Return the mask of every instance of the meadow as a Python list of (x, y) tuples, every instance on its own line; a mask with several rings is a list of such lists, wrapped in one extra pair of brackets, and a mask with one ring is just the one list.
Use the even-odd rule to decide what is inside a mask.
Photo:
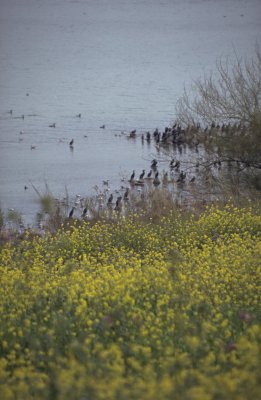
[(25, 232), (23, 238), (12, 238), (1, 245), (0, 262), (0, 398), (4, 400), (116, 400), (168, 400), (236, 400), (257, 399), (260, 393), (260, 344), (261, 334), (260, 289), (261, 221), (260, 209), (249, 204), (243, 207), (209, 205), (201, 212), (174, 210), (156, 219), (135, 215), (95, 222), (72, 220), (56, 232), (41, 236), (29, 230)]

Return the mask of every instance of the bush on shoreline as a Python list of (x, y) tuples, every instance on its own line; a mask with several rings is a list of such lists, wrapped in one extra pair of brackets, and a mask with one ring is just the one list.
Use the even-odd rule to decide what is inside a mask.
[(224, 207), (210, 206), (200, 213), (173, 211), (154, 220), (133, 215), (112, 221), (82, 222), (72, 221), (69, 226), (60, 229), (54, 234), (47, 233), (43, 238), (27, 232), (20, 243), (8, 242), (1, 249), (1, 270), (0, 303), (1, 314), (0, 337), (0, 396), (6, 400), (19, 399), (123, 399), (248, 399), (257, 398), (261, 387), (258, 382), (259, 350), (261, 336), (260, 319), (260, 289), (261, 221), (260, 212), (248, 206), (243, 208), (228, 205)]

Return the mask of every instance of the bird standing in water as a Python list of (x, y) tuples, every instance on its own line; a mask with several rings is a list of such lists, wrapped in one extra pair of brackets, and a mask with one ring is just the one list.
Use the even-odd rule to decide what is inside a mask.
[(122, 203), (121, 205), (122, 196), (119, 196), (116, 201), (115, 210), (116, 211), (120, 211), (121, 209)]
[(75, 207), (72, 207), (71, 211), (70, 212), (68, 217), (71, 218), (73, 217), (73, 215)]
[(145, 174), (145, 170), (143, 169), (142, 173), (140, 174), (139, 179), (143, 179)]
[(155, 159), (153, 159), (151, 163), (151, 167), (152, 169), (156, 169), (157, 167), (157, 160)]
[(112, 203), (113, 198), (113, 194), (110, 194), (109, 199), (108, 197), (107, 205), (111, 205)]
[(126, 201), (130, 199), (128, 197), (129, 193), (129, 188), (127, 188), (124, 194), (124, 200)]
[(85, 207), (81, 216), (83, 218), (86, 216), (87, 212), (87, 207)]
[(74, 143), (74, 139), (72, 139), (69, 144), (70, 146), (71, 147), (72, 147)]
[(135, 175), (135, 171), (133, 169), (133, 172), (130, 178), (130, 182), (131, 181), (134, 179)]

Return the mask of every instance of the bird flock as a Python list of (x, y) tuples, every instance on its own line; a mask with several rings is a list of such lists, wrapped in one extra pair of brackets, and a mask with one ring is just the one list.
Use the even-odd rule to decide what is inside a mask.
[[(110, 192), (109, 184), (109, 180), (103, 180), (103, 186), (107, 188), (103, 192), (99, 192), (97, 196), (98, 202), (100, 208), (106, 208), (112, 211), (121, 212), (125, 205), (130, 202), (131, 193), (136, 190), (141, 191), (143, 187), (155, 188), (172, 184), (176, 184), (178, 189), (182, 190), (185, 184), (195, 184), (196, 176), (191, 176), (191, 170), (184, 168), (183, 161), (176, 158), (172, 158), (168, 161), (164, 159), (164, 163), (168, 162), (168, 169), (159, 170), (159, 165), (162, 161), (155, 157), (150, 162), (149, 167), (138, 172), (134, 169), (129, 177), (122, 179), (127, 185), (123, 186), (118, 190), (114, 190), (114, 193)], [(197, 153), (199, 145), (198, 133), (204, 134), (206, 138), (209, 138), (213, 132), (218, 132), (222, 135), (228, 132), (235, 132), (243, 127), (236, 126), (228, 124), (219, 125), (214, 123), (202, 130), (200, 124), (188, 126), (184, 129), (179, 123), (166, 127), (161, 133), (157, 127), (153, 132), (138, 133), (136, 129), (131, 130), (127, 136), (128, 139), (135, 139), (140, 136), (142, 142), (153, 143), (156, 150), (166, 146), (172, 146), (180, 152), (188, 145), (190, 148), (194, 148)], [(83, 219), (89, 217), (89, 208), (84, 198), (79, 196), (68, 212), (68, 218), (74, 218), (76, 211)], [(71, 150), (73, 150), (75, 142), (73, 137), (68, 143)], [(48, 126), (53, 129), (57, 128), (56, 122), (52, 122)], [(221, 168), (220, 160), (213, 166)], [(13, 110), (9, 110), (8, 112), (13, 119)], [(81, 118), (83, 114), (79, 113), (74, 117)], [(35, 145), (30, 145), (31, 150), (37, 149)], [(25, 131), (20, 131), (21, 139)], [(99, 129), (105, 129), (105, 123)], [(27, 190), (29, 186), (25, 185), (23, 189)], [(24, 119), (24, 115), (18, 117)]]
[[(182, 161), (171, 159), (168, 163), (168, 170), (159, 170), (159, 161), (155, 158), (150, 161), (148, 170), (142, 169), (138, 174), (134, 169), (129, 177), (122, 178), (123, 185), (117, 190), (111, 190), (109, 180), (105, 180), (102, 182), (104, 190), (100, 190), (97, 185), (95, 189), (97, 192), (95, 205), (96, 207), (96, 212), (108, 211), (112, 215), (114, 213), (118, 214), (131, 207), (132, 198), (136, 198), (137, 194), (143, 195), (145, 189), (153, 189), (157, 190), (158, 187), (168, 187), (169, 184), (177, 185), (177, 190), (183, 190), (185, 183), (194, 184), (196, 179), (195, 176), (189, 176), (181, 169)], [(77, 194), (77, 198), (68, 214), (69, 219), (75, 216), (75, 210), (78, 210), (78, 215), (84, 219), (91, 219), (94, 209), (93, 205), (90, 207), (87, 200)]]

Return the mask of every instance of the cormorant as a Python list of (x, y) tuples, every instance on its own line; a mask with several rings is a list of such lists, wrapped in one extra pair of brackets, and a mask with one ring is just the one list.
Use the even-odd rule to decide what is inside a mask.
[(130, 178), (130, 182), (131, 181), (134, 179), (135, 175), (135, 170), (133, 170), (133, 172)]
[(128, 199), (129, 192), (129, 188), (127, 188), (124, 194), (124, 200), (127, 201)]
[(119, 206), (122, 199), (122, 196), (119, 196), (116, 201), (116, 207), (118, 207)]
[(121, 202), (122, 198), (123, 197), (119, 196), (116, 201), (115, 209), (113, 210), (119, 211), (121, 208)]
[(113, 198), (113, 194), (110, 194), (109, 199), (108, 197), (107, 205), (110, 205), (112, 202)]
[(155, 169), (157, 166), (157, 160), (155, 159), (153, 159), (151, 164), (151, 168)]
[(145, 174), (145, 170), (143, 169), (142, 173), (140, 174), (139, 179), (142, 180), (143, 179)]
[(69, 218), (72, 218), (74, 211), (75, 207), (73, 207), (70, 212), (69, 214)]
[(179, 183), (183, 183), (184, 182), (186, 177), (186, 172), (185, 174), (182, 170), (177, 181)]
[(82, 214), (82, 218), (84, 218), (86, 216), (87, 212), (87, 207), (85, 207)]
[(170, 167), (173, 168), (174, 167), (174, 163), (175, 161), (173, 158), (170, 162)]

